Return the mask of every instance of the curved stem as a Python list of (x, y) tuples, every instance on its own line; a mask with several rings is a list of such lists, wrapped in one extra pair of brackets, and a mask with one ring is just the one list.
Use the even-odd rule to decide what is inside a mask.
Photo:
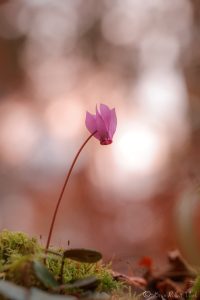
[(79, 155), (84, 147), (91, 138), (96, 132), (96, 131), (90, 135), (82, 145), (78, 151), (67, 174), (65, 181), (58, 199), (54, 212), (50, 227), (50, 228), (46, 245), (45, 250), (45, 252), (46, 254), (49, 247), (53, 230), (55, 222), (55, 221), (60, 204), (66, 187), (71, 174), (74, 166), (79, 156)]

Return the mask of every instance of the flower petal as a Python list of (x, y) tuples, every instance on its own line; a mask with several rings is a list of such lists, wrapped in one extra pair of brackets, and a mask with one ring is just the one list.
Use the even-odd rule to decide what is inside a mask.
[(108, 137), (108, 131), (106, 127), (105, 123), (97, 108), (96, 109), (96, 127), (98, 132), (101, 139), (105, 139), (104, 138)]
[(88, 112), (86, 112), (86, 118), (85, 123), (88, 130), (91, 134), (95, 132), (96, 131), (97, 131), (94, 135), (94, 137), (98, 139), (99, 141), (101, 140), (99, 132), (97, 130), (96, 120), (96, 116), (91, 114)]
[(112, 140), (114, 134), (116, 130), (117, 124), (117, 119), (115, 110), (114, 107), (111, 111), (111, 115), (109, 129), (109, 136)]
[(111, 111), (108, 106), (104, 104), (100, 104), (100, 112), (101, 116), (104, 121), (105, 125), (107, 129), (108, 131), (109, 129), (109, 128), (111, 117)]
[(90, 133), (92, 133), (96, 131), (97, 130), (96, 123), (96, 116), (91, 114), (88, 112), (86, 112), (86, 115), (85, 124)]

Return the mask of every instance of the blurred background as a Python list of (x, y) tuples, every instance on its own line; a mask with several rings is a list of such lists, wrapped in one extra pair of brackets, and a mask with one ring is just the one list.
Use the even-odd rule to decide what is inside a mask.
[(85, 114), (87, 110), (94, 114), (96, 104), (104, 103), (117, 109), (118, 126), (112, 145), (102, 147), (96, 139), (92, 139), (84, 149), (74, 170), (62, 202), (52, 238), (54, 245), (66, 247), (69, 239), (71, 247), (94, 248), (103, 252), (105, 259), (114, 259), (125, 272), (130, 261), (139, 259), (142, 255), (149, 255), (157, 260), (162, 260), (168, 250), (179, 247), (191, 261), (197, 251), (200, 232), (198, 201), (200, 132), (200, 3), (196, 0), (176, 0), (172, 1), (158, 0), (101, 0), (0, 0), (0, 7), (0, 227), (12, 230), (20, 230), (41, 238), (45, 245), (54, 208), (68, 169), (76, 152), (88, 135), (85, 125)]

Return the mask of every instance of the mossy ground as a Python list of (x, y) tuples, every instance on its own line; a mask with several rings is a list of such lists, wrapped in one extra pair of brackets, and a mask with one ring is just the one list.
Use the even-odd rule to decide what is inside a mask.
[[(33, 265), (34, 260), (38, 260), (43, 264), (45, 255), (44, 249), (35, 238), (31, 238), (24, 233), (18, 232), (11, 232), (7, 230), (3, 230), (0, 234), (0, 275), (2, 280), (7, 280), (26, 287), (38, 287), (45, 290), (49, 290), (37, 277), (34, 272)], [(97, 290), (100, 292), (105, 292), (111, 295), (111, 299), (125, 299), (122, 295), (123, 287), (122, 283), (114, 280), (111, 274), (109, 265), (105, 265), (101, 262), (93, 263), (85, 263), (79, 262), (69, 259), (65, 259), (64, 270), (63, 268), (62, 284), (71, 283), (81, 279), (93, 276), (97, 278), (99, 282)], [(46, 260), (46, 266), (57, 282), (60, 280), (60, 273), (63, 249), (53, 249), (53, 251), (48, 253)], [(128, 299), (135, 299), (135, 297), (129, 294)]]
[[(45, 256), (45, 250), (36, 239), (30, 237), (24, 233), (5, 230), (0, 233), (0, 296), (0, 300), (15, 299), (26, 300), (27, 298), (18, 298), (8, 297), (8, 294), (4, 294), (2, 299), (2, 286), (7, 292), (14, 287), (9, 282), (17, 284), (17, 288), (23, 286), (26, 293), (37, 293), (43, 291), (44, 295), (41, 299), (45, 299), (49, 298), (51, 293), (51, 299), (56, 299), (57, 294), (64, 294), (64, 298), (69, 299), (72, 295), (76, 299), (89, 300), (97, 299), (106, 300), (134, 300), (145, 299), (140, 294), (145, 290), (142, 288), (137, 290), (134, 285), (128, 284), (124, 284), (114, 279), (111, 270), (111, 265), (105, 265), (100, 261), (91, 263), (87, 261), (89, 254), (99, 255), (101, 259), (101, 254), (95, 251), (83, 249), (51, 249)], [(168, 255), (170, 264), (169, 270), (159, 274), (155, 274), (151, 273), (150, 279), (146, 283), (147, 292), (153, 278), (154, 284), (158, 284), (151, 294), (159, 292), (161, 296), (164, 288), (178, 295), (183, 295), (187, 292), (190, 298), (182, 298), (191, 300), (195, 299), (199, 299), (200, 291), (200, 277), (199, 272), (194, 272), (177, 251), (173, 251)], [(74, 260), (74, 253), (79, 252), (85, 260)], [(194, 283), (192, 288), (188, 287), (188, 279)], [(38, 299), (37, 296), (29, 299)], [(8, 284), (7, 289), (4, 284)], [(61, 271), (63, 265), (63, 273)], [(96, 297), (100, 294), (100, 298)], [(134, 292), (137, 291), (137, 296)]]

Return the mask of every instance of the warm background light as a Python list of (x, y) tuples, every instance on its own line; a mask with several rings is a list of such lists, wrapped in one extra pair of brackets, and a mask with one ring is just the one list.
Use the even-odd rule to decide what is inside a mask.
[(161, 168), (164, 163), (164, 157), (167, 150), (164, 148), (162, 135), (158, 133), (147, 125), (141, 120), (140, 122), (133, 122), (129, 124), (124, 128), (123, 133), (119, 133), (118, 138), (114, 147), (115, 154), (117, 162), (120, 168), (131, 171), (137, 175), (148, 175), (155, 173)]
[(197, 1), (176, 0), (172, 2), (163, 0), (151, 1), (140, 0), (111, 1), (75, 0), (71, 1), (59, 0), (32, 1), (28, 0), (5, 0), (0, 3), (0, 199), (0, 225), (14, 230), (23, 230), (38, 236), (42, 234), (42, 242), (46, 241), (51, 216), (68, 168), (77, 150), (88, 134), (84, 124), (86, 111), (94, 112), (96, 104), (104, 103), (117, 109), (118, 125), (112, 146), (103, 147), (94, 139), (87, 145), (77, 164), (65, 194), (57, 222), (53, 239), (56, 244), (65, 245), (70, 238), (72, 246), (90, 247), (100, 249), (106, 257), (137, 257), (150, 254), (157, 259), (171, 247), (176, 247), (178, 243), (175, 234), (172, 212), (181, 190), (198, 178), (199, 147), (198, 142), (200, 101), (199, 76), (199, 21), (196, 12), (199, 8)]

